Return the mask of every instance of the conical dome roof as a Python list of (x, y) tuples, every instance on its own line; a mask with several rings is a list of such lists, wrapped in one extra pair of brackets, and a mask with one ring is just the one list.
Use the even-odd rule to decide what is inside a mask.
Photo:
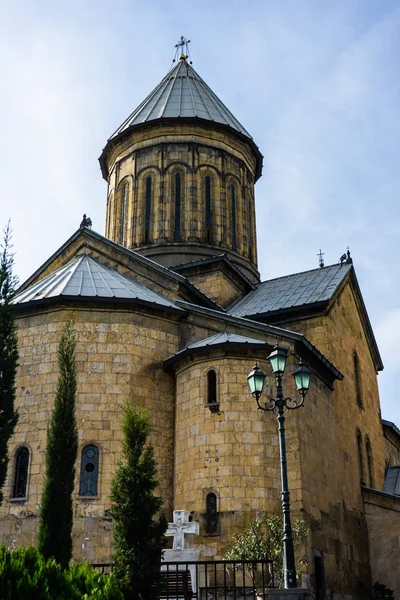
[(109, 140), (112, 140), (132, 126), (143, 124), (156, 119), (180, 118), (198, 118), (228, 126), (245, 136), (252, 139), (250, 135), (246, 130), (197, 73), (185, 60), (180, 60), (178, 64), (172, 68), (158, 85), (115, 132)]

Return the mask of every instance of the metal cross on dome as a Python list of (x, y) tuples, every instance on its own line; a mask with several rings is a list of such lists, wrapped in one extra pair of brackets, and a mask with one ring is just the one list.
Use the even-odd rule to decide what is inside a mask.
[(181, 36), (179, 41), (178, 42), (175, 46), (176, 49), (175, 54), (173, 61), (174, 62), (176, 62), (179, 53), (180, 53), (179, 58), (180, 60), (184, 60), (185, 62), (189, 57), (190, 59), (190, 64), (192, 64), (192, 60), (191, 59), (188, 45), (191, 41), (186, 38), (187, 37)]

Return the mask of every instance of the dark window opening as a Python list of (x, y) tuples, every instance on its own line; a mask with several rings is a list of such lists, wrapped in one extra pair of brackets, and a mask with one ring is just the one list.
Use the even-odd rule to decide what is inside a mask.
[(206, 529), (207, 533), (211, 534), (213, 533), (217, 533), (218, 527), (217, 497), (215, 493), (208, 493), (206, 499)]
[(235, 188), (233, 184), (231, 186), (231, 214), (232, 236), (232, 249), (235, 250), (237, 249), (236, 228), (236, 207), (235, 192)]
[(80, 481), (79, 496), (97, 496), (98, 492), (98, 475), (99, 451), (97, 447), (93, 445), (85, 446), (82, 451), (81, 466)]
[(252, 253), (253, 242), (252, 229), (252, 215), (251, 210), (252, 212), (252, 206), (251, 199), (249, 196), (248, 203), (248, 250), (249, 256), (251, 259)]
[(356, 352), (354, 352), (353, 354), (354, 374), (355, 380), (356, 394), (356, 398), (357, 402), (361, 407), (363, 403), (362, 401), (361, 382), (360, 368), (358, 356)]
[(360, 431), (361, 430), (357, 430), (357, 448), (359, 465), (359, 469), (360, 481), (361, 485), (365, 485), (364, 465), (363, 460), (362, 439), (362, 435)]
[(152, 184), (152, 180), (150, 176), (146, 180), (146, 191), (145, 214), (145, 243), (148, 243), (150, 239), (150, 230), (151, 208), (151, 202)]
[(314, 564), (315, 586), (315, 596), (316, 600), (323, 600), (325, 597), (325, 577), (323, 561), (322, 557), (318, 556), (314, 556)]
[(181, 233), (181, 177), (180, 173), (176, 173), (175, 178), (175, 222), (174, 237), (174, 241), (180, 241)]
[(214, 370), (210, 370), (207, 374), (207, 400), (208, 404), (216, 404), (217, 402), (217, 390), (216, 377), (216, 373)]
[(123, 188), (122, 206), (121, 209), (121, 233), (120, 237), (121, 241), (121, 244), (124, 244), (125, 242), (126, 222), (127, 202), (128, 184), (125, 184)]
[(28, 465), (29, 467), (29, 451), (27, 447), (22, 447), (16, 452), (15, 466), (15, 470), (13, 490), (13, 498), (25, 498), (27, 493)]
[(373, 460), (371, 443), (368, 437), (366, 439), (366, 449), (367, 461), (368, 471), (369, 485), (372, 489), (374, 486), (373, 465)]
[(205, 178), (205, 190), (206, 212), (206, 238), (207, 242), (212, 242), (211, 219), (211, 179), (208, 175)]

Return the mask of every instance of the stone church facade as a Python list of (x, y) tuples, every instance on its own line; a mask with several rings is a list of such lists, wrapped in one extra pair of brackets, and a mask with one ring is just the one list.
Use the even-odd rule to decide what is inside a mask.
[[(0, 537), (12, 547), (36, 543), (46, 448), (46, 428), (53, 405), (58, 374), (57, 347), (64, 324), (73, 317), (77, 336), (79, 453), (74, 498), (74, 556), (94, 562), (109, 562), (112, 542), (110, 486), (121, 452), (120, 407), (127, 401), (150, 410), (152, 429), (151, 439), (157, 460), (163, 509), (170, 521), (174, 509), (187, 509), (200, 524), (200, 534), (194, 541), (202, 559), (221, 558), (230, 541), (252, 518), (266, 512), (280, 513), (280, 475), (277, 427), (274, 415), (260, 412), (248, 391), (246, 377), (257, 360), (265, 373), (271, 373), (266, 358), (276, 343), (288, 348), (289, 358), (284, 378), (284, 395), (296, 396), (292, 375), (300, 357), (314, 374), (304, 408), (287, 414), (288, 469), (293, 517), (305, 518), (310, 528), (304, 583), (314, 588), (316, 567), (323, 570), (324, 584), (317, 597), (368, 597), (372, 583), (378, 579), (399, 593), (400, 433), (394, 424), (381, 420), (377, 376), (383, 366), (350, 256), (341, 263), (260, 283), (257, 261), (254, 186), (262, 171), (262, 155), (249, 134), (183, 57), (107, 142), (99, 161), (108, 186), (105, 237), (83, 225), (22, 285), (15, 300), (20, 356), (17, 384), (18, 425), (10, 444), (10, 465), (0, 515)], [(274, 396), (274, 379), (267, 376), (265, 396)]]

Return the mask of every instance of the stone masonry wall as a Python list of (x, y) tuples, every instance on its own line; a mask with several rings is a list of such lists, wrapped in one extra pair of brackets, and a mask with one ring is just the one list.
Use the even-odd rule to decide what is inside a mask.
[(399, 536), (400, 526), (400, 498), (391, 497), (381, 494), (365, 491), (364, 496), (365, 508), (369, 537), (369, 550), (371, 560), (372, 578), (373, 583), (378, 582), (385, 585), (394, 591), (396, 600), (400, 600), (400, 540)]
[[(57, 310), (18, 319), (20, 356), (17, 380), (17, 407), (21, 416), (10, 445), (10, 470), (4, 489), (5, 496), (0, 513), (0, 539), (13, 547), (37, 542), (37, 523), (43, 481), (46, 444), (46, 428), (53, 405), (58, 376), (57, 347), (63, 325), (73, 314), (77, 338), (76, 359), (78, 380), (77, 401), (77, 417), (79, 432), (79, 450), (74, 498), (74, 556), (94, 562), (110, 561), (111, 525), (107, 512), (111, 505), (109, 497), (111, 480), (121, 453), (121, 434), (120, 423), (121, 407), (126, 401), (150, 409), (152, 430), (150, 441), (154, 444), (160, 482), (160, 492), (164, 500), (164, 510), (170, 515), (172, 508), (173, 435), (174, 386), (173, 377), (162, 370), (162, 360), (177, 350), (177, 325), (163, 318), (114, 309), (110, 310)], [(100, 451), (98, 497), (79, 497), (80, 452), (86, 444), (96, 444)], [(29, 476), (26, 500), (11, 499), (15, 451), (22, 445), (27, 446), (30, 452)]]

